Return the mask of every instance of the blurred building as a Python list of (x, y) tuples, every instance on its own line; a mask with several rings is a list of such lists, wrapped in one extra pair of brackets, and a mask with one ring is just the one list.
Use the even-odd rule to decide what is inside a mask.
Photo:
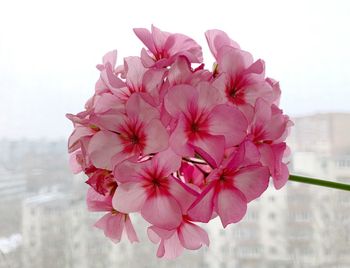
[[(348, 192), (295, 183), (288, 183), (288, 196), (289, 226), (293, 227), (291, 238), (288, 246), (291, 253), (298, 257), (298, 267), (350, 267), (350, 251), (348, 247), (350, 240), (350, 230), (349, 217), (346, 212), (350, 210), (350, 196)], [(350, 140), (347, 134), (350, 130), (350, 114), (338, 113), (331, 113), (295, 118), (293, 120), (295, 124), (289, 139), (289, 144), (292, 149), (291, 162), (290, 166), (293, 173), (308, 176), (343, 182), (350, 183)]]
[(65, 254), (67, 234), (67, 229), (65, 213), (68, 207), (67, 197), (64, 193), (53, 192), (38, 195), (27, 199), (23, 202), (22, 217), (22, 230), (23, 240), (22, 263), (23, 267), (33, 268), (46, 267), (64, 267), (67, 261)]
[(27, 189), (26, 187), (27, 183), (26, 179), (24, 175), (25, 174), (20, 174), (12, 172), (4, 167), (0, 165), (0, 202), (13, 201), (22, 197), (26, 195)]

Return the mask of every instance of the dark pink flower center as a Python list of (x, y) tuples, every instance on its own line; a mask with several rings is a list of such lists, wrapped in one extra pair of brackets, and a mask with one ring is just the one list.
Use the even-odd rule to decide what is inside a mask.
[(226, 87), (226, 94), (229, 100), (234, 103), (237, 104), (243, 104), (245, 103), (244, 96), (244, 91), (240, 89), (239, 80), (235, 79), (235, 80), (230, 81)]
[(206, 113), (202, 112), (193, 111), (190, 115), (186, 117), (186, 132), (187, 134), (190, 139), (194, 139), (199, 136), (207, 134), (208, 130), (208, 121), (207, 117), (208, 117)]
[(251, 133), (253, 137), (252, 136), (252, 141), (257, 144), (265, 143), (270, 144), (272, 141), (266, 139), (266, 133), (264, 127), (265, 126), (260, 125), (256, 125), (252, 128)]
[(191, 125), (191, 131), (194, 133), (199, 131), (199, 127), (197, 123), (196, 122), (192, 122)]
[(156, 166), (151, 168), (153, 169), (145, 169), (142, 173), (141, 175), (144, 180), (143, 186), (149, 194), (153, 194), (155, 191), (159, 190), (163, 191), (167, 191), (169, 183), (166, 174)]
[(136, 120), (131, 120), (125, 124), (121, 130), (120, 133), (124, 146), (124, 152), (142, 152), (146, 144), (146, 137), (143, 124), (140, 121)]
[(230, 169), (224, 168), (221, 172), (218, 177), (218, 181), (222, 183), (228, 183), (232, 182), (235, 172), (235, 171)]
[(168, 54), (166, 50), (165, 52), (163, 49), (160, 51), (157, 50), (157, 53), (154, 55), (157, 61), (158, 60), (165, 58), (168, 58)]

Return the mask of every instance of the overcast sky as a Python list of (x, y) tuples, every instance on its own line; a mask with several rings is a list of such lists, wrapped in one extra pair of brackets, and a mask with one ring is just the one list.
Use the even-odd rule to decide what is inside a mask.
[(36, 1), (0, 0), (0, 138), (66, 138), (73, 128), (64, 115), (68, 112), (75, 113), (82, 110), (86, 99), (93, 94), (94, 84), (98, 77), (95, 65), (100, 62), (104, 53), (112, 49), (118, 49), (120, 64), (125, 56), (138, 55), (142, 45), (132, 32), (132, 27), (144, 27), (149, 28), (152, 23), (164, 30), (184, 33), (194, 38), (204, 49), (206, 61), (211, 67), (212, 59), (206, 47), (204, 33), (207, 29), (218, 28), (224, 30), (246, 50), (250, 51), (256, 59), (261, 58), (266, 61), (267, 75), (280, 81), (282, 88), (282, 109), (291, 116), (333, 111), (350, 111), (349, 101), (350, 91), (350, 1), (265, 1), (191, 1), (187, 0), (167, 1), (85, 1), (81, 0), (53, 1)]

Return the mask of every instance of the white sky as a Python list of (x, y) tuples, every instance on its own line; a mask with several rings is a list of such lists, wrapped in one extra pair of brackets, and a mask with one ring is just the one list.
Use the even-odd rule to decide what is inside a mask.
[(81, 111), (87, 98), (93, 94), (94, 84), (99, 75), (95, 67), (104, 53), (112, 49), (119, 49), (119, 64), (125, 56), (138, 55), (142, 45), (132, 31), (132, 27), (144, 27), (149, 28), (152, 23), (164, 30), (183, 33), (193, 37), (204, 49), (206, 61), (211, 67), (212, 59), (206, 47), (204, 33), (207, 29), (218, 28), (224, 30), (246, 50), (250, 51), (256, 58), (263, 58), (266, 62), (268, 75), (280, 81), (282, 88), (282, 107), (289, 115), (298, 115), (332, 111), (350, 111), (349, 100), (350, 92), (350, 1), (306, 1), (221, 1), (217, 0), (205, 1), (131, 1), (82, 1), (37, 1), (0, 0), (0, 138), (59, 138), (67, 137), (72, 129), (70, 122), (64, 117), (65, 113)]

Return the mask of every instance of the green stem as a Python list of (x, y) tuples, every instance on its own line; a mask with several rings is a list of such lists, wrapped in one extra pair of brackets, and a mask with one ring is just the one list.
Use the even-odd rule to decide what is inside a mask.
[(348, 191), (350, 191), (350, 185), (336, 182), (329, 181), (317, 179), (307, 177), (296, 175), (290, 175), (289, 178), (290, 181), (294, 181), (303, 183), (310, 184), (327, 187), (330, 188), (338, 189)]

